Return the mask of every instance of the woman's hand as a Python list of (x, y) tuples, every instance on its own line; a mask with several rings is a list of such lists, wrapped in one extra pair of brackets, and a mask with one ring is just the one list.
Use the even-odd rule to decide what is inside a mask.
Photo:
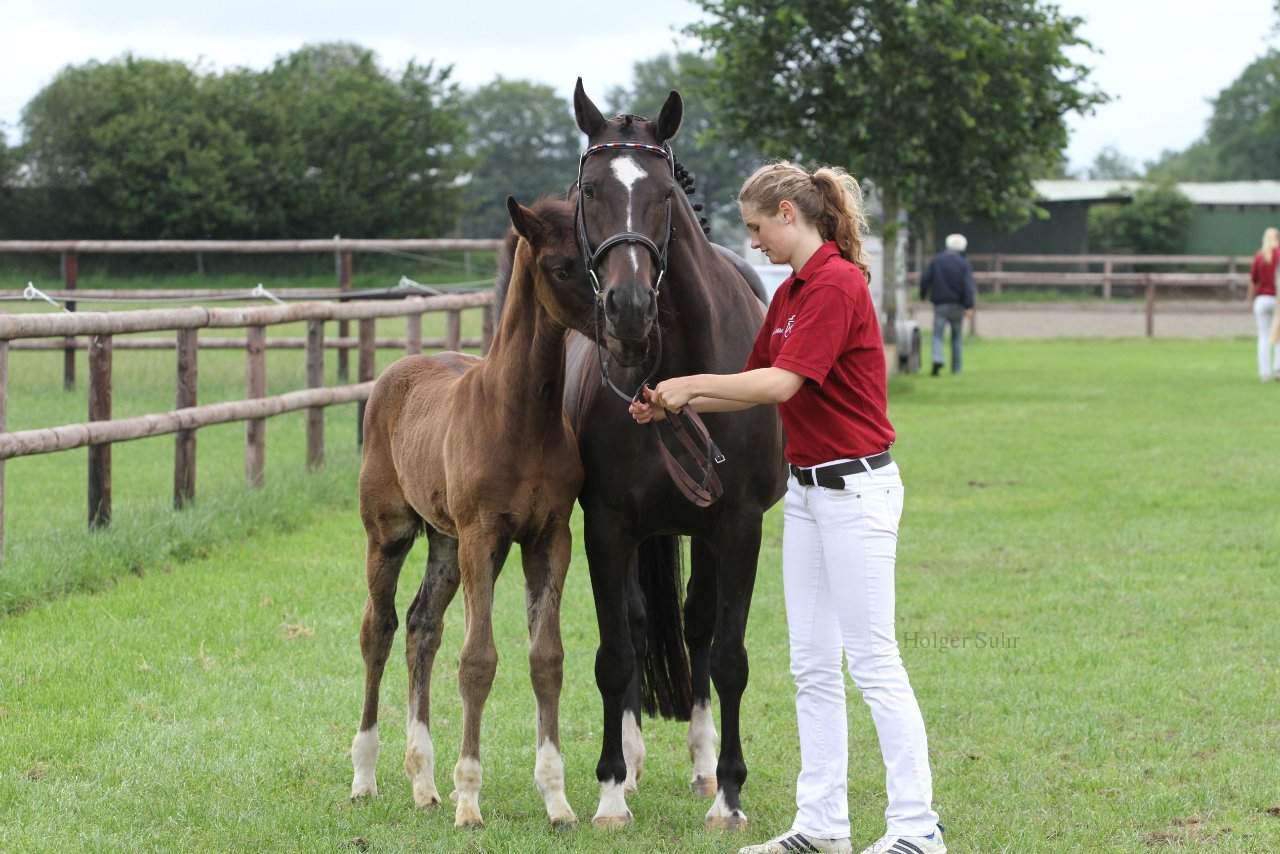
[(643, 386), (644, 401), (633, 400), (629, 407), (629, 411), (635, 421), (640, 424), (644, 424), (658, 420), (663, 420), (666, 415), (666, 411), (660, 407), (655, 410), (651, 404), (654, 396), (654, 391), (647, 386)]
[(662, 381), (650, 393), (646, 388), (646, 397), (651, 403), (661, 407), (666, 410), (675, 412), (687, 405), (691, 399), (697, 396), (694, 386), (697, 377), (689, 376), (672, 378)]

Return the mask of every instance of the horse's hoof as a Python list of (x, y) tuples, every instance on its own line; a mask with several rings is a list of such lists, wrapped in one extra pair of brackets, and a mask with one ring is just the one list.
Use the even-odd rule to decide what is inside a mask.
[(358, 800), (363, 798), (376, 796), (378, 792), (376, 782), (372, 781), (361, 781), (353, 784), (351, 795), (351, 800)]
[(456, 789), (450, 793), (449, 798), (450, 802), (456, 805), (459, 800), (459, 793)]
[(705, 823), (707, 830), (730, 831), (739, 831), (746, 830), (749, 825), (747, 818), (743, 813), (739, 812), (726, 816), (708, 816)]
[(478, 829), (483, 827), (484, 823), (478, 808), (473, 806), (469, 808), (461, 807), (456, 811), (455, 818), (455, 827), (460, 829), (467, 828)]
[(416, 807), (429, 810), (433, 810), (439, 807), (442, 803), (440, 795), (434, 786), (427, 787), (419, 784), (414, 784), (414, 797)]
[(638, 791), (637, 778), (628, 778), (623, 787), (624, 794), (632, 794)]
[(565, 833), (576, 829), (577, 825), (577, 817), (572, 815), (567, 818), (563, 818), (551, 819), (552, 829), (559, 833)]
[(690, 783), (691, 790), (694, 795), (705, 798), (714, 797), (718, 791), (718, 782), (716, 777), (709, 777), (697, 776)]
[(594, 827), (607, 830), (613, 830), (625, 828), (631, 825), (633, 821), (633, 815), (629, 812), (623, 816), (597, 816), (593, 818), (592, 823)]

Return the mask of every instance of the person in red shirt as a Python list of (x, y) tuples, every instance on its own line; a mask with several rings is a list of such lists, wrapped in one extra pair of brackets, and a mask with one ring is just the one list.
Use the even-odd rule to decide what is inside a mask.
[(1261, 381), (1266, 382), (1280, 377), (1280, 345), (1274, 345), (1270, 339), (1277, 303), (1277, 281), (1280, 276), (1280, 230), (1268, 227), (1264, 232), (1260, 250), (1255, 254), (1250, 273), (1250, 284), (1245, 303), (1251, 305), (1255, 317), (1257, 332), (1257, 363)]
[(784, 505), (783, 578), (802, 763), (796, 790), (797, 814), (790, 830), (764, 843), (742, 848), (740, 854), (781, 854), (792, 851), (851, 852), (847, 788), (848, 738), (841, 656), (873, 715), (887, 772), (887, 833), (862, 853), (946, 854), (934, 808), (924, 721), (900, 657), (894, 622), (896, 542), (904, 495), (899, 469), (889, 450), (896, 436), (888, 417), (885, 355), (861, 240), (867, 228), (857, 180), (840, 168), (824, 167), (811, 173), (794, 164), (780, 161), (760, 168), (744, 184), (737, 199), (754, 248), (762, 249), (772, 263), (790, 265), (794, 272), (777, 290), (742, 374), (703, 374), (665, 379), (630, 408), (640, 424), (690, 405), (697, 412), (737, 411), (758, 404), (777, 404), (785, 429), (790, 476)]

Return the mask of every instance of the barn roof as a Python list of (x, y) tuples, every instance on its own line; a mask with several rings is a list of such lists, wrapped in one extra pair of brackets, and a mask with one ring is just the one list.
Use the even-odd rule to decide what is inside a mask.
[[(1280, 180), (1228, 182), (1185, 182), (1176, 184), (1179, 190), (1198, 205), (1280, 205)], [(1073, 201), (1096, 201), (1117, 197), (1132, 197), (1133, 191), (1141, 185), (1142, 181), (1090, 180), (1041, 180), (1033, 183), (1040, 200), (1050, 202)]]

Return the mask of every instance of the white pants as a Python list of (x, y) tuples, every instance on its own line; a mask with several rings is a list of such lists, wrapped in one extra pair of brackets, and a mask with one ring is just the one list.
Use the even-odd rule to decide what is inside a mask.
[(1257, 355), (1259, 375), (1264, 380), (1270, 379), (1280, 373), (1280, 345), (1272, 347), (1269, 338), (1278, 299), (1271, 295), (1259, 295), (1254, 298), (1253, 307), (1257, 329)]
[(872, 472), (845, 476), (846, 490), (801, 485), (792, 476), (784, 502), (783, 573), (801, 752), (801, 770), (796, 787), (797, 813), (793, 829), (820, 839), (850, 836), (847, 787), (848, 735), (841, 656), (846, 654), (849, 672), (872, 713), (886, 770), (887, 833), (925, 836), (933, 831), (939, 816), (931, 809), (932, 787), (923, 719), (900, 656), (895, 631), (894, 575), (898, 526), (903, 508), (903, 487), (896, 462)]

